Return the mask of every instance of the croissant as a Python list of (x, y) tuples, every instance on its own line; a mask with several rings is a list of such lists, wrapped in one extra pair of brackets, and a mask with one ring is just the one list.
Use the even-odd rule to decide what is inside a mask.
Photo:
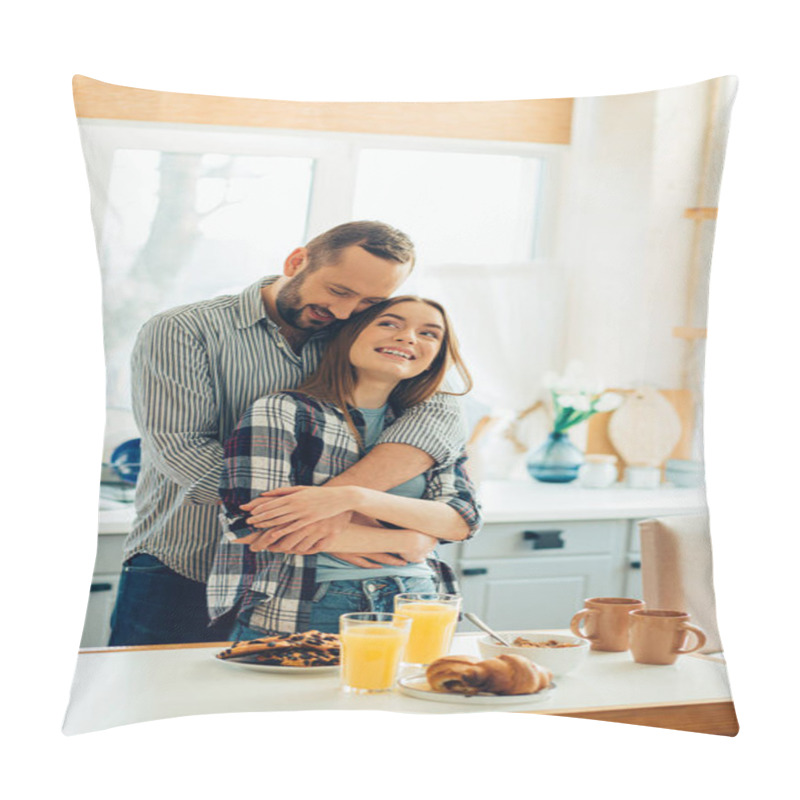
[(426, 670), (426, 676), (429, 686), (436, 691), (461, 693), (470, 695), (475, 694), (479, 691), (472, 683), (467, 682), (466, 677), (474, 675), (476, 666), (479, 662), (479, 658), (468, 656), (446, 656), (433, 661)]
[(476, 658), (465, 656), (450, 656), (438, 659), (429, 665), (426, 675), (429, 684), (434, 691), (454, 692), (470, 695), (480, 692), (487, 692), (502, 695), (514, 695), (535, 693), (549, 686), (552, 679), (552, 672), (531, 662), (524, 657), (512, 654), (505, 654), (498, 657), (480, 661)]

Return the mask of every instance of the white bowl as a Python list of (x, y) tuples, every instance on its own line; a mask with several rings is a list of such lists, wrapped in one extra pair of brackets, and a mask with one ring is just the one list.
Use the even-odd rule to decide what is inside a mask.
[(501, 636), (511, 642), (520, 637), (533, 642), (543, 642), (554, 641), (558, 643), (568, 643), (574, 646), (561, 647), (502, 646), (487, 635), (478, 639), (479, 652), (483, 658), (492, 658), (504, 654), (517, 654), (551, 671), (554, 677), (572, 672), (581, 666), (587, 657), (590, 649), (590, 641), (575, 636), (538, 631), (497, 631)]

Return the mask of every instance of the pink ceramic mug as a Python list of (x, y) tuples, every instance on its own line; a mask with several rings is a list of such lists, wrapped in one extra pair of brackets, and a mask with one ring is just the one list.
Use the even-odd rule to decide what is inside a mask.
[[(679, 655), (695, 652), (706, 644), (706, 636), (701, 629), (689, 623), (690, 616), (686, 612), (666, 610), (649, 610), (641, 609), (630, 612), (630, 648), (635, 662), (644, 664), (665, 665), (673, 664)], [(695, 636), (696, 641), (693, 647), (685, 647), (689, 632)]]
[(643, 601), (631, 598), (598, 597), (586, 599), (584, 609), (575, 614), (571, 621), (570, 628), (573, 634), (590, 641), (592, 650), (618, 652), (629, 650), (629, 638), (630, 612), (644, 608)]

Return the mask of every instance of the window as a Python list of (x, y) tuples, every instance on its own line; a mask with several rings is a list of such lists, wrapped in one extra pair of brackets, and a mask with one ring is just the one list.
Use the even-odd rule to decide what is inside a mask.
[(418, 250), (418, 267), (404, 289), (413, 293), (426, 270), (444, 264), (475, 264), (483, 266), (527, 262), (548, 255), (548, 244), (539, 233), (551, 227), (543, 223), (554, 206), (555, 164), (562, 146), (338, 133), (321, 134), (214, 126), (81, 120), (91, 178), (96, 184), (93, 195), (103, 200), (92, 209), (103, 275), (109, 407), (130, 407), (129, 355), (138, 329), (152, 314), (180, 304), (241, 290), (261, 276), (278, 272), (289, 252), (318, 233), (351, 219), (381, 219), (409, 233)]
[(109, 398), (110, 406), (128, 406), (130, 393), (128, 359), (139, 328), (150, 316), (166, 308), (226, 293), (237, 293), (264, 274), (271, 273), (304, 238), (314, 163), (311, 158), (175, 152), (118, 148), (114, 153), (104, 214), (100, 251), (103, 270)]
[(353, 214), (354, 218), (388, 220), (408, 234), (415, 243), (421, 269), (430, 264), (495, 264), (533, 260), (536, 250), (535, 236), (541, 184), (541, 159), (536, 157), (488, 153), (376, 149), (364, 149), (359, 153)]

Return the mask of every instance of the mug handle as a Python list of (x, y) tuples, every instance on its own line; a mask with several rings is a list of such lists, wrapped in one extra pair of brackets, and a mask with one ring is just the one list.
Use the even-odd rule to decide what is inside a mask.
[(596, 636), (588, 636), (585, 632), (581, 630), (581, 622), (591, 614), (596, 613), (594, 609), (583, 609), (574, 615), (570, 623), (570, 629), (573, 634), (581, 638), (591, 641), (597, 638)]
[(697, 643), (694, 647), (686, 649), (679, 649), (675, 651), (677, 655), (689, 654), (698, 650), (704, 646), (707, 640), (705, 633), (699, 628), (688, 623), (683, 623), (680, 627), (689, 632), (694, 633), (697, 639)]

